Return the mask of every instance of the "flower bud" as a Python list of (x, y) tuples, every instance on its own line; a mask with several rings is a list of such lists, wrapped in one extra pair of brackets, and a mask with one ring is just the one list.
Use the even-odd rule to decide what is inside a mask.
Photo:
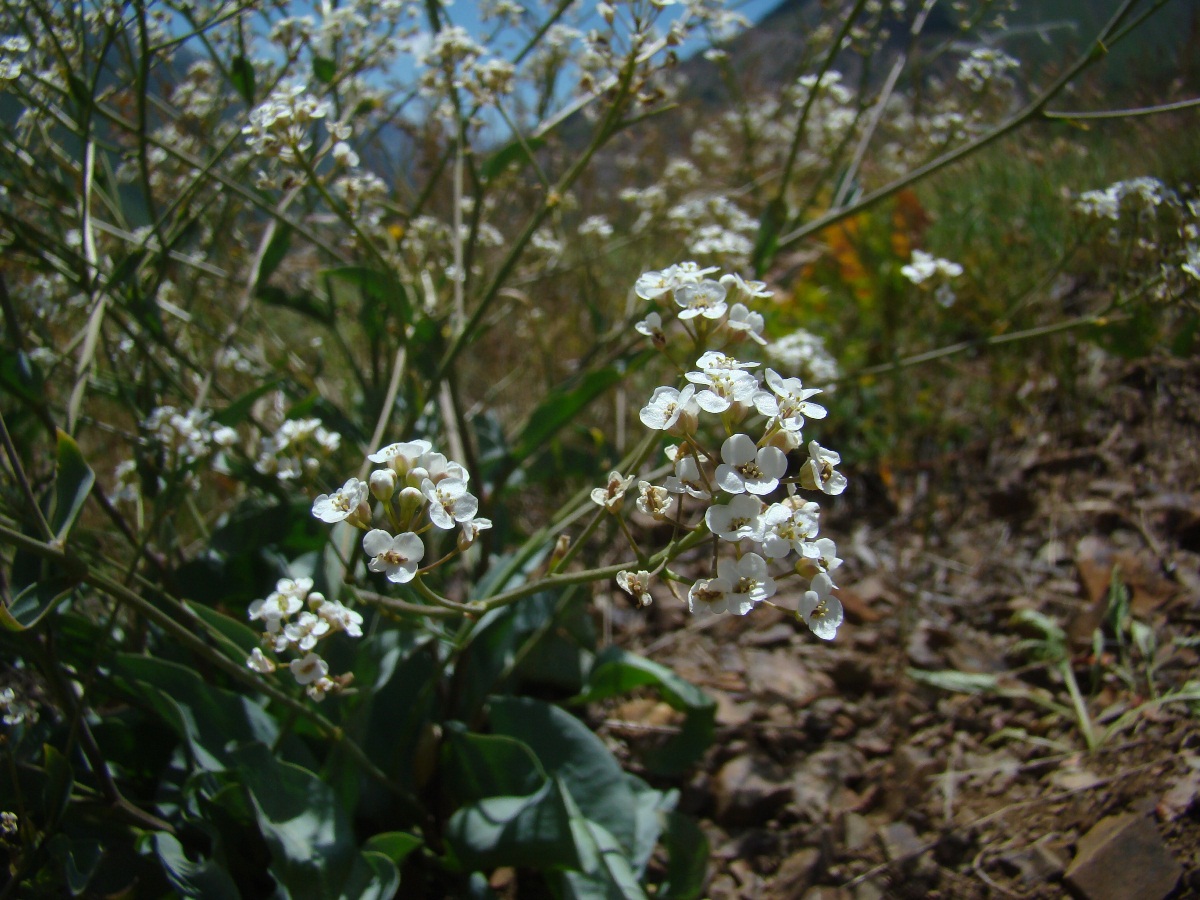
[(409, 523), (414, 519), (426, 503), (426, 499), (423, 493), (416, 487), (406, 486), (399, 491), (397, 498), (399, 509), (399, 518), (401, 522)]
[(397, 477), (395, 471), (389, 468), (376, 470), (371, 473), (369, 481), (371, 494), (378, 500), (385, 503), (390, 500), (395, 492)]

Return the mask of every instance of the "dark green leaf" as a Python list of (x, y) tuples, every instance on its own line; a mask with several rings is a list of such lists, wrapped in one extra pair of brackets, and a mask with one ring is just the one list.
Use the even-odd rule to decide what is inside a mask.
[(457, 804), (463, 805), (493, 796), (525, 796), (533, 794), (546, 781), (546, 776), (532, 750), (520, 741), (501, 735), (469, 734), (461, 723), (451, 722), (446, 725), (443, 744), (443, 779), (449, 793)]
[(383, 303), (403, 322), (408, 323), (411, 319), (409, 302), (403, 286), (390, 274), (363, 266), (346, 266), (323, 271), (324, 275), (356, 286), (367, 296)]
[(67, 536), (96, 480), (94, 474), (86, 462), (77, 444), (72, 437), (60, 429), (57, 432), (57, 457), (55, 491), (55, 502), (50, 524), (58, 542), (65, 545)]
[(11, 353), (5, 353), (0, 362), (0, 386), (30, 404), (39, 405), (45, 402), (43, 391), (44, 382), (38, 368), (24, 351), (18, 350)]
[(614, 365), (587, 372), (572, 388), (559, 388), (551, 391), (534, 410), (513, 442), (513, 460), (517, 464), (544, 448), (544, 443), (571, 421), (592, 401), (621, 381), (623, 374)]
[(253, 64), (243, 56), (239, 55), (230, 62), (229, 75), (234, 88), (247, 104), (253, 106), (255, 102), (255, 74)]
[(769, 203), (763, 213), (759, 227), (752, 256), (752, 266), (757, 276), (761, 278), (771, 264), (778, 249), (779, 236), (788, 219), (788, 211), (786, 203), (782, 198), (776, 198)]
[(419, 837), (405, 832), (386, 832), (372, 836), (363, 845), (364, 852), (370, 851), (382, 854), (397, 865), (402, 864), (409, 854), (425, 842)]
[(526, 148), (530, 151), (536, 151), (545, 145), (545, 139), (531, 136), (522, 140), (514, 140), (497, 151), (482, 164), (481, 173), (484, 179), (491, 180), (499, 175), (512, 164), (517, 163), (524, 165), (533, 160)]
[(256, 290), (267, 283), (285, 257), (290, 247), (290, 241), (292, 234), (292, 226), (279, 223), (264, 253), (260, 267), (256, 284)]
[(198, 603), (187, 602), (187, 608), (206, 623), (211, 628), (223, 636), (227, 642), (226, 652), (232, 655), (239, 654), (247, 656), (256, 648), (261, 646), (259, 634), (242, 621), (229, 616)]
[(240, 894), (229, 873), (214, 860), (201, 857), (197, 862), (188, 857), (178, 839), (169, 833), (157, 832), (153, 836), (155, 852), (172, 887), (184, 897), (218, 900), (238, 900)]
[[(0, 625), (9, 631), (18, 632), (34, 627), (52, 610), (62, 601), (73, 593), (77, 585), (75, 580), (49, 575), (44, 579), (28, 585), (20, 590), (9, 608), (0, 603)], [(18, 558), (24, 556), (18, 553)]]
[(73, 770), (69, 762), (55, 747), (44, 743), (43, 748), (46, 777), (42, 795), (42, 813), (48, 828), (57, 824), (66, 810), (74, 784)]
[(627, 854), (632, 854), (637, 844), (636, 799), (623, 771), (603, 742), (576, 718), (558, 707), (529, 698), (502, 697), (491, 700), (490, 711), (493, 733), (512, 736), (530, 747), (548, 774), (561, 780), (579, 806), (584, 816), (602, 826), (613, 835)]
[(85, 891), (102, 858), (104, 850), (103, 846), (98, 840), (88, 839), (74, 839), (61, 832), (50, 841), (48, 848), (53, 859), (66, 884), (67, 889), (71, 896), (78, 896)]
[(314, 76), (322, 83), (327, 84), (331, 83), (336, 75), (336, 62), (331, 59), (314, 55), (312, 62), (312, 68)]
[(271, 873), (292, 898), (322, 900), (339, 895), (340, 888), (350, 876), (357, 854), (349, 821), (328, 785), (311, 770), (275, 759), (267, 744), (255, 742), (241, 747), (229, 754), (237, 766), (238, 775), (249, 792), (259, 826), (270, 848), (272, 858)]
[(274, 285), (260, 284), (256, 292), (256, 297), (264, 303), (289, 309), (323, 324), (327, 325), (333, 323), (333, 315), (330, 309), (318, 303), (316, 299), (309, 293), (292, 294)]
[(647, 685), (657, 689), (670, 706), (686, 714), (680, 732), (661, 744), (647, 748), (644, 752), (644, 762), (651, 771), (663, 775), (679, 775), (699, 759), (711, 744), (714, 736), (716, 707), (714, 701), (668, 668), (614, 646), (608, 648), (599, 656), (587, 679), (584, 691), (574, 700), (581, 703), (592, 702), (626, 693)]
[(340, 900), (392, 900), (396, 897), (400, 882), (400, 875), (396, 865), (386, 854), (372, 851), (364, 851), (355, 858), (354, 866), (341, 891)]
[(453, 856), (466, 871), (487, 870), (501, 866), (513, 866), (543, 869), (558, 867), (576, 868), (579, 864), (569, 813), (561, 792), (555, 782), (547, 781), (533, 794), (528, 796), (487, 798), (458, 810), (450, 817), (446, 830), (446, 839)]
[(251, 411), (255, 403), (264, 395), (274, 390), (281, 384), (283, 379), (278, 378), (267, 381), (232, 401), (225, 407), (214, 414), (213, 419), (217, 424), (233, 427), (244, 421)]
[(706, 835), (691, 818), (680, 813), (672, 811), (664, 814), (665, 822), (663, 841), (668, 857), (666, 876), (656, 896), (660, 900), (696, 900), (701, 897), (707, 872), (709, 850)]
[(562, 886), (567, 888), (563, 895), (581, 900), (646, 900), (646, 895), (641, 886), (626, 851), (603, 826), (582, 815), (571, 794), (560, 784), (572, 822), (572, 831), (581, 859), (581, 872), (567, 872), (562, 875)]

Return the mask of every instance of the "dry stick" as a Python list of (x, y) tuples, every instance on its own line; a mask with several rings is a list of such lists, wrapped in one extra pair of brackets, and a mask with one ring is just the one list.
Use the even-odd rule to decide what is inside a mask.
[(1108, 52), (1104, 42), (1139, 0), (1126, 0), (1097, 36), (1090, 51), (1081, 57), (1036, 98), (991, 131), (961, 146), (938, 157), (847, 205), (832, 209), (781, 237), (778, 242), (779, 250), (792, 245), (832, 224), (857, 213), (941, 169), (970, 155), (1020, 127), (1033, 118), (1044, 115), (1044, 107), (1081, 72)]
[(1200, 106), (1200, 98), (1152, 106), (1118, 110), (1084, 111), (1046, 111), (1042, 113), (1043, 117), (1051, 119), (1094, 120), (1145, 116), (1181, 110)]
[(84, 159), (81, 223), (88, 293), (92, 295), (93, 305), (86, 328), (86, 335), (76, 364), (76, 380), (70, 395), (67, 412), (66, 431), (73, 434), (86, 387), (90, 380), (107, 302), (107, 292), (96, 294), (96, 287), (99, 276), (98, 261), (91, 216), (91, 203), (94, 184), (95, 152), (95, 142), (89, 138), (85, 146)]

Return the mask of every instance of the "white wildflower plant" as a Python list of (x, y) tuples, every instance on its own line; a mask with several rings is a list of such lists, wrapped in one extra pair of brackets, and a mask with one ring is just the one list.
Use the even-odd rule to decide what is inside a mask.
[[(637, 510), (656, 521), (672, 524), (687, 545), (711, 542), (713, 571), (691, 584), (685, 600), (691, 613), (702, 615), (730, 612), (742, 616), (761, 604), (787, 610), (822, 639), (832, 639), (841, 620), (830, 572), (840, 564), (833, 541), (819, 537), (820, 504), (800, 492), (834, 497), (846, 490), (846, 477), (836, 469), (841, 457), (808, 437), (809, 422), (825, 418), (826, 410), (813, 399), (822, 391), (762, 364), (757, 354), (773, 360), (770, 341), (762, 334), (763, 318), (752, 307), (771, 292), (763, 285), (686, 262), (643, 274), (634, 285), (635, 295), (654, 305), (634, 329), (674, 361), (682, 343), (694, 361), (678, 383), (656, 386), (638, 415), (644, 426), (678, 440), (666, 448), (672, 471), (659, 483), (639, 478)], [(662, 561), (656, 569), (620, 572), (616, 583), (640, 605), (645, 605), (649, 583), (657, 577), (669, 583), (680, 579)], [(593, 501), (619, 517), (632, 476), (611, 472), (606, 487), (593, 491)], [(807, 458), (789, 465), (789, 453)]]

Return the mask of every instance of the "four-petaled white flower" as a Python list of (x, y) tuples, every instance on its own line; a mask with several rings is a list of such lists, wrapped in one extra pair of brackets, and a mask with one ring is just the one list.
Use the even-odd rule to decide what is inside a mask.
[(675, 474), (667, 477), (663, 485), (669, 492), (677, 494), (686, 493), (693, 497), (708, 499), (712, 494), (703, 478), (698, 464), (695, 458), (691, 456), (679, 456), (675, 461)]
[(261, 649), (256, 647), (252, 651), (246, 663), (247, 667), (254, 671), (265, 675), (273, 673), (276, 668), (275, 663), (270, 659), (264, 655)]
[(750, 494), (738, 494), (727, 504), (711, 506), (705, 513), (705, 521), (710, 531), (725, 540), (733, 542), (745, 539), (761, 542), (764, 538), (763, 530), (764, 526), (762, 502), (758, 497)]
[(718, 576), (727, 579), (730, 585), (727, 597), (728, 610), (742, 616), (760, 602), (774, 595), (776, 591), (776, 585), (769, 573), (766, 561), (757, 553), (746, 553), (739, 559), (722, 559), (718, 564)]
[(763, 392), (755, 397), (756, 406), (760, 413), (777, 419), (785, 430), (799, 432), (802, 428), (806, 418), (821, 419), (827, 415), (825, 408), (817, 404), (808, 402), (809, 398), (821, 392), (820, 388), (804, 388), (800, 378), (784, 378), (768, 367), (766, 371), (766, 381), (774, 396)]
[(656, 486), (649, 482), (643, 480), (638, 482), (640, 496), (636, 502), (637, 509), (644, 514), (651, 516), (657, 520), (666, 520), (674, 503), (674, 499), (665, 487)]
[(743, 304), (739, 302), (733, 304), (730, 308), (726, 326), (738, 338), (747, 337), (760, 345), (765, 346), (768, 342), (760, 335), (765, 325), (763, 316), (759, 313), (751, 311)]
[(626, 570), (621, 570), (616, 577), (617, 584), (620, 588), (631, 595), (640, 609), (652, 605), (653, 599), (648, 589), (650, 579), (650, 573), (644, 570), (633, 572)]
[[(365, 503), (368, 492), (368, 485), (357, 478), (351, 476), (340, 489), (331, 494), (319, 494), (313, 502), (312, 511), (313, 516), (329, 524), (343, 521), (360, 511), (360, 506)], [(369, 516), (369, 508), (365, 511)]]
[(645, 318), (635, 324), (635, 332), (650, 337), (655, 346), (660, 348), (666, 344), (666, 336), (663, 329), (661, 315), (656, 312), (650, 312)]
[(717, 319), (725, 315), (727, 307), (725, 302), (726, 288), (718, 282), (709, 280), (693, 284), (684, 284), (674, 290), (675, 303), (683, 310), (679, 313), (679, 319), (689, 319), (701, 316), (710, 319)]
[(422, 491), (429, 502), (428, 512), (430, 519), (437, 527), (447, 530), (453, 529), (455, 524), (471, 520), (478, 511), (478, 498), (466, 491), (466, 483), (454, 478), (448, 478), (436, 484), (427, 478), (422, 485)]
[(609, 512), (615, 514), (620, 512), (626, 492), (634, 480), (634, 476), (623, 477), (618, 470), (613, 470), (608, 473), (605, 487), (594, 488), (590, 495), (592, 501)]
[(695, 385), (689, 384), (680, 390), (667, 386), (656, 387), (647, 405), (640, 410), (639, 418), (648, 428), (667, 431), (678, 426), (685, 427), (694, 421), (695, 413), (689, 413), (689, 407), (695, 407)]
[(416, 465), (419, 458), (432, 450), (432, 445), (428, 440), (419, 439), (409, 442), (399, 442), (386, 445), (375, 453), (368, 455), (367, 459), (373, 462), (390, 466), (401, 476), (406, 475), (410, 469)]
[(809, 446), (809, 458), (799, 472), (800, 482), (805, 488), (819, 490), (830, 495), (838, 495), (845, 490), (847, 483), (846, 477), (833, 468), (842, 461), (836, 452), (822, 447), (815, 441), (810, 441)]
[(750, 403), (758, 390), (758, 380), (746, 370), (731, 368), (715, 368), (700, 372), (693, 371), (686, 374), (688, 381), (703, 388), (695, 393), (695, 402), (703, 410), (710, 413), (726, 412), (734, 403)]
[(843, 608), (839, 600), (832, 595), (833, 583), (827, 575), (821, 573), (813, 577), (810, 589), (801, 597), (799, 612), (804, 621), (816, 636), (824, 640), (834, 640), (838, 626), (843, 622)]
[(363, 538), (363, 549), (368, 556), (372, 557), (368, 564), (369, 571), (385, 573), (386, 578), (395, 583), (405, 583), (413, 579), (420, 561), (424, 555), (424, 546), (421, 540), (415, 533), (407, 532), (393, 537), (390, 533), (381, 529), (372, 529)]
[(329, 670), (327, 662), (315, 653), (309, 652), (305, 656), (291, 661), (289, 667), (298, 684), (303, 685), (308, 685), (326, 676)]
[(773, 445), (758, 449), (752, 438), (744, 434), (734, 434), (723, 442), (721, 452), (722, 464), (717, 467), (714, 479), (722, 489), (731, 494), (749, 493), (759, 495), (768, 494), (777, 487), (787, 468), (787, 458), (783, 451)]

